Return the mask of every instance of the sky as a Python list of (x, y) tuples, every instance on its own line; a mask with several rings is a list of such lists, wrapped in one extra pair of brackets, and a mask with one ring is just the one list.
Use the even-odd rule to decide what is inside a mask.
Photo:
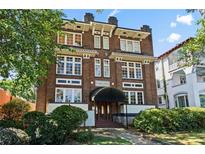
[(66, 17), (64, 18), (72, 19), (74, 18), (78, 20), (83, 21), (84, 15), (87, 12), (93, 13), (94, 17), (95, 17), (95, 21), (99, 21), (106, 22), (109, 16), (113, 16), (117, 17), (118, 21), (118, 26), (128, 28), (139, 29), (143, 25), (148, 25), (152, 28), (152, 32), (154, 51), (154, 56), (158, 56), (162, 54), (175, 46), (179, 43), (187, 39), (187, 38), (195, 36), (198, 27), (196, 24), (197, 20), (200, 18), (200, 14), (197, 12), (191, 14), (186, 12), (186, 10), (179, 10), (175, 9), (169, 10), (144, 10), (140, 9), (136, 10), (117, 10), (119, 9), (110, 10), (106, 9), (99, 13), (95, 10), (83, 10), (78, 9), (74, 10), (64, 10)]

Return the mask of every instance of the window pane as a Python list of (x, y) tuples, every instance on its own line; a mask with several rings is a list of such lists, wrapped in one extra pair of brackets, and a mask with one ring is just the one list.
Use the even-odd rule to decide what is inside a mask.
[(103, 49), (109, 49), (109, 37), (103, 37)]
[(127, 67), (122, 67), (122, 78), (128, 78), (127, 73)]
[(63, 102), (63, 93), (64, 93), (63, 89), (57, 89), (56, 92), (56, 102)]
[(66, 74), (72, 75), (73, 65), (72, 63), (67, 63), (66, 66)]
[(135, 92), (130, 92), (130, 104), (136, 104), (136, 97)]
[(143, 97), (142, 92), (137, 92), (137, 98), (138, 104), (143, 104)]
[(73, 34), (69, 33), (67, 33), (67, 45), (73, 45)]
[(81, 102), (81, 90), (77, 89), (74, 89), (74, 102), (78, 103)]
[(134, 68), (129, 68), (129, 78), (135, 78), (134, 72)]
[(65, 44), (65, 34), (61, 34), (63, 33), (59, 34), (58, 41), (59, 44)]
[(127, 41), (127, 50), (131, 52), (133, 51), (133, 46), (132, 41)]
[(94, 36), (94, 48), (100, 48), (100, 36)]
[(104, 60), (104, 65), (103, 63), (104, 68), (103, 72), (104, 70), (104, 77), (110, 77), (110, 65), (109, 60)]
[(99, 77), (100, 75), (101, 77), (101, 63), (100, 59), (95, 59), (95, 76)]
[(129, 95), (128, 97), (128, 92), (124, 92), (125, 98), (126, 98), (126, 102), (129, 103), (129, 97), (128, 99)]
[(140, 53), (140, 43), (136, 41), (134, 41), (133, 44), (133, 48), (134, 52)]
[(177, 100), (178, 98), (178, 107), (185, 107), (185, 97), (183, 96), (178, 96)]
[(65, 102), (68, 103), (73, 102), (72, 99), (72, 89), (66, 89), (65, 92)]
[(73, 62), (73, 57), (68, 57), (67, 56), (66, 61)]
[(81, 58), (75, 58), (75, 62), (81, 62)]
[(57, 73), (60, 74), (64, 74), (64, 62), (58, 62), (57, 67)]
[(75, 34), (75, 44), (73, 45), (77, 46), (81, 46), (82, 44), (81, 39), (81, 35), (79, 34)]
[(75, 64), (75, 75), (80, 75), (81, 73), (81, 64)]
[(122, 51), (126, 51), (126, 40), (120, 40), (120, 47)]
[(141, 69), (136, 69), (136, 77), (137, 79), (141, 79), (142, 78), (142, 74)]

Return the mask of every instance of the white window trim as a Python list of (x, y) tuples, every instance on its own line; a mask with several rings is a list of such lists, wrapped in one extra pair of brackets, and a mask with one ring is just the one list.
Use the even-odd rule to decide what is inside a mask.
[[(110, 60), (108, 59), (103, 59), (103, 73), (104, 77), (109, 78), (110, 76)], [(106, 77), (105, 72), (107, 66), (108, 68), (108, 75)], [(108, 65), (106, 65), (106, 60), (108, 63)]]
[[(109, 37), (105, 36), (103, 36), (103, 49), (109, 50)], [(108, 39), (108, 41), (107, 48), (106, 48), (104, 39), (106, 39), (104, 38)]]
[[(101, 59), (97, 58), (93, 59), (95, 60), (95, 66), (94, 64), (95, 69), (95, 77), (101, 77), (102, 73), (101, 72), (102, 71), (101, 64)], [(100, 73), (98, 76), (96, 73), (97, 73), (96, 70), (96, 65), (100, 66)], [(96, 61), (99, 60), (100, 62), (100, 64), (97, 64)]]
[[(78, 34), (76, 35), (81, 35), (81, 43), (80, 47), (82, 47), (83, 42), (82, 41), (82, 34), (81, 33), (67, 32), (65, 32), (65, 31), (61, 33), (66, 34), (73, 34), (73, 42), (72, 46), (76, 46), (75, 43), (75, 35)], [(62, 45), (68, 45), (67, 42), (67, 35), (65, 35), (65, 36), (64, 44)], [(63, 44), (59, 42), (59, 37), (60, 33), (58, 33), (57, 38), (57, 43), (59, 44)]]
[[(121, 40), (125, 40), (126, 44), (125, 42), (125, 49), (127, 50), (122, 50), (121, 48), (121, 44), (120, 46), (120, 48), (122, 51), (128, 52), (141, 53), (141, 48), (140, 41), (135, 40), (121, 39), (120, 40), (120, 44), (121, 42)], [(139, 51), (134, 51), (134, 47), (134, 43), (133, 42), (138, 42), (139, 46)], [(133, 50), (131, 51), (128, 50), (128, 41), (132, 41), (132, 48)]]
[[(123, 82), (123, 88), (131, 88), (135, 89), (133, 88), (138, 89), (143, 89), (144, 87), (143, 88), (143, 83), (127, 82)], [(140, 85), (142, 87), (135, 87), (135, 85)], [(130, 86), (126, 86), (125, 84), (130, 84)]]
[[(123, 64), (123, 62), (128, 64), (126, 65), (128, 66), (123, 66), (122, 65), (122, 69), (124, 67), (125, 68), (126, 67), (127, 69), (127, 78), (121, 77), (124, 79), (135, 79), (142, 80), (143, 79), (142, 68), (142, 64), (139, 62), (134, 62), (122, 61)], [(129, 71), (129, 63), (134, 63), (134, 78), (130, 78)], [(139, 68), (135, 66), (137, 65), (135, 64), (140, 64), (141, 76), (141, 78), (137, 78), (136, 75), (136, 68)], [(121, 69), (121, 71), (122, 71), (122, 70)]]
[[(80, 79), (70, 79), (60, 78), (56, 78), (56, 84), (61, 85), (76, 85), (81, 86), (82, 84)], [(58, 80), (65, 80), (66, 82), (67, 83), (59, 83)], [(79, 81), (79, 84), (73, 83), (71, 82), (74, 81)], [(69, 84), (68, 82), (69, 80), (70, 82)]]
[[(145, 104), (144, 99), (144, 92), (142, 91), (132, 91), (128, 90), (130, 91), (126, 90), (123, 90), (123, 92), (128, 92), (128, 104), (133, 105), (144, 105)], [(131, 104), (131, 99), (130, 94), (131, 92), (135, 92), (135, 93), (136, 98), (135, 96), (136, 104)], [(143, 103), (142, 104), (138, 104), (138, 100), (137, 95), (138, 97), (137, 93), (139, 92), (142, 93), (142, 99)]]
[[(178, 94), (180, 95), (175, 95), (174, 98), (174, 100), (178, 103), (174, 105), (178, 105), (175, 107), (179, 107), (178, 97), (183, 96), (185, 100), (186, 101), (185, 96), (186, 97), (187, 95), (188, 105), (189, 103), (189, 99), (188, 94)], [(185, 107), (189, 107), (187, 105), (187, 102), (186, 102), (185, 103)]]
[(74, 102), (74, 90), (78, 89), (79, 91), (80, 89), (80, 101), (82, 104), (82, 89), (80, 88), (66, 88), (56, 87), (55, 90), (55, 102), (57, 102), (57, 96), (56, 98), (57, 92), (58, 89), (63, 90), (63, 99), (62, 103), (65, 103), (65, 98), (66, 100), (65, 96), (65, 92), (67, 89), (71, 89), (72, 91), (72, 100), (73, 101), (69, 102), (75, 104), (77, 102)]
[[(58, 55), (57, 58), (60, 57), (64, 57), (64, 72), (62, 73), (58, 73), (58, 64), (56, 64), (56, 74), (64, 75), (75, 76), (82, 76), (82, 57), (70, 56), (68, 56)], [(67, 57), (72, 57), (73, 58), (72, 65), (73, 63), (72, 67), (73, 66), (72, 70), (72, 74), (66, 74), (66, 64), (69, 62), (66, 61)], [(75, 66), (76, 63), (81, 64), (81, 69), (80, 74), (75, 74), (75, 68), (74, 70)], [(76, 58), (80, 58), (81, 60), (81, 62), (75, 62), (74, 58), (75, 59)]]
[[(97, 35), (94, 35), (94, 48), (99, 49), (101, 48), (101, 36)], [(99, 47), (96, 47), (95, 38), (95, 37), (99, 38)]]

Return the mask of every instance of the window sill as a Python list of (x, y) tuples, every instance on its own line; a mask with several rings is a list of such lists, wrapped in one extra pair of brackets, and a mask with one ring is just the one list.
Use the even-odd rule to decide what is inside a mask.
[(122, 78), (122, 80), (143, 80), (143, 78)]
[(80, 76), (78, 77), (82, 76), (82, 74), (78, 75), (66, 74), (55, 73), (57, 74), (55, 75), (68, 76)]
[(88, 103), (80, 102), (73, 102), (69, 103), (63, 102), (49, 102), (49, 104), (66, 104), (64, 105), (68, 104), (66, 105), (73, 104), (86, 104)]

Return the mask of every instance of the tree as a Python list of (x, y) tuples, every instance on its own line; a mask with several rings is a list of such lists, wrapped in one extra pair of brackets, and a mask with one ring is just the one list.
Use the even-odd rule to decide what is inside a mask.
[(201, 15), (201, 20), (200, 18), (197, 22), (197, 24), (201, 26), (199, 27), (201, 28), (197, 29), (196, 36), (188, 41), (183, 47), (180, 53), (180, 57), (179, 60), (183, 60), (184, 61), (186, 66), (196, 65), (201, 63), (202, 57), (205, 57), (205, 10), (197, 10), (193, 9), (191, 10), (187, 10), (188, 14), (190, 12), (199, 11), (199, 12)]
[(48, 67), (51, 63), (55, 62), (55, 55), (56, 57), (55, 49), (57, 45), (55, 41), (56, 35), (60, 30), (63, 23), (62, 17), (65, 16), (61, 10), (0, 10), (0, 20), (1, 18), (0, 27), (0, 78), (3, 78), (0, 82), (0, 87), (6, 88), (7, 87), (13, 95), (17, 95), (29, 98), (33, 87), (40, 84), (41, 79), (47, 75)]

